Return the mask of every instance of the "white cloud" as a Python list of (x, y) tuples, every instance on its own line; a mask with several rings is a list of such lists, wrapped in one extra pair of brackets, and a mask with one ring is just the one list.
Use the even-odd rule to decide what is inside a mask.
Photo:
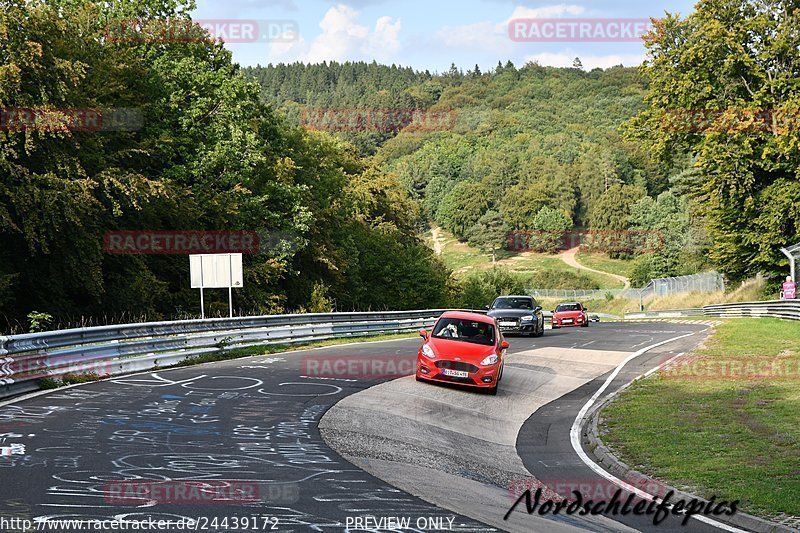
[(401, 29), (401, 24), (400, 20), (393, 22), (391, 17), (384, 16), (379, 18), (376, 22), (374, 31), (369, 37), (368, 41), (362, 46), (362, 50), (366, 55), (380, 59), (385, 59), (389, 57), (400, 50), (399, 34)]
[(643, 62), (645, 58), (645, 54), (620, 54), (598, 55), (587, 55), (576, 53), (541, 53), (525, 57), (525, 62), (532, 61), (537, 62), (541, 65), (545, 66), (562, 67), (571, 67), (575, 58), (579, 57), (585, 70), (591, 70), (595, 68), (607, 68), (622, 64), (625, 66), (637, 66)]
[(521, 18), (558, 18), (567, 15), (579, 15), (585, 12), (584, 6), (563, 4), (557, 5), (544, 6), (536, 8), (529, 8), (522, 6), (517, 6), (508, 21)]
[(327, 11), (319, 25), (321, 32), (310, 43), (301, 37), (298, 41), (290, 43), (275, 43), (271, 46), (270, 57), (271, 62), (283, 62), (300, 61), (311, 63), (318, 63), (324, 61), (339, 61), (363, 59), (389, 60), (400, 48), (399, 35), (401, 28), (400, 20), (394, 21), (389, 15), (378, 18), (372, 31), (366, 26), (359, 24), (359, 12), (344, 4), (338, 4)]
[(508, 35), (508, 27), (510, 22), (515, 19), (538, 18), (558, 18), (568, 15), (572, 16), (582, 14), (585, 10), (582, 6), (569, 4), (559, 4), (532, 8), (517, 6), (510, 17), (504, 21), (498, 23), (487, 21), (466, 25), (452, 27), (446, 26), (441, 28), (435, 35), (436, 39), (446, 47), (461, 49), (491, 50), (495, 52), (509, 52), (513, 47), (513, 43)]
[(510, 49), (512, 44), (502, 24), (497, 24), (489, 22), (482, 22), (474, 24), (452, 27), (446, 26), (440, 29), (435, 35), (436, 39), (446, 47), (457, 49), (472, 49), (491, 50), (499, 52)]

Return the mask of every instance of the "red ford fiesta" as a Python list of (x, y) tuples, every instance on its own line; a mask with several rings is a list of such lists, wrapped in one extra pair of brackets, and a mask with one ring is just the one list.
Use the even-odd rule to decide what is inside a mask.
[(465, 312), (446, 312), (438, 319), (431, 333), (424, 330), (419, 332), (425, 341), (418, 353), (416, 377), (418, 381), (435, 381), (466, 385), (486, 390), (491, 394), (496, 394), (499, 382), (502, 377), (505, 352), (510, 346), (504, 339), (494, 319), (485, 315)]

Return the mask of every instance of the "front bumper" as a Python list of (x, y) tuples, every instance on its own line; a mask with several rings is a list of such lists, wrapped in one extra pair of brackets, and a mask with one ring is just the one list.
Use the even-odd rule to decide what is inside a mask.
[[(510, 319), (504, 320), (497, 317), (498, 325), (502, 333), (532, 333), (536, 330), (535, 326), (537, 322), (536, 320), (532, 321), (521, 321), (517, 319)], [(506, 325), (500, 323), (505, 321)]]
[(572, 327), (583, 326), (584, 323), (588, 322), (588, 320), (581, 317), (577, 318), (573, 318), (571, 322), (564, 322), (565, 319), (560, 319), (552, 318), (552, 327)]
[[(479, 388), (491, 388), (496, 386), (500, 368), (500, 364), (485, 366), (473, 365), (444, 358), (430, 359), (419, 353), (417, 364), (416, 377), (428, 381), (456, 384)], [(446, 376), (443, 371), (447, 368), (468, 372), (468, 377), (460, 377)]]

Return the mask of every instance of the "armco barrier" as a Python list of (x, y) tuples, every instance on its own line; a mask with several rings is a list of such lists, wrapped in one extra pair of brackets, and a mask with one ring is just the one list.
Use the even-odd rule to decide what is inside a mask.
[(665, 318), (691, 317), (694, 316), (704, 316), (703, 308), (697, 308), (695, 309), (669, 310), (660, 310), (625, 313), (625, 318), (628, 319)]
[(747, 302), (711, 305), (698, 309), (668, 310), (660, 310), (626, 313), (624, 319), (670, 318), (704, 316), (723, 317), (769, 317), (787, 319), (800, 320), (800, 300), (777, 300), (775, 301)]
[(706, 316), (725, 317), (768, 317), (797, 320), (800, 320), (800, 300), (778, 300), (772, 301), (721, 304), (703, 307), (703, 311)]
[(446, 310), (425, 310), (419, 311), (285, 315), (116, 325), (0, 337), (0, 398), (37, 390), (41, 378), (57, 379), (67, 375), (93, 374), (107, 376), (148, 370), (177, 364), (193, 356), (258, 345), (299, 343), (310, 341), (408, 331), (430, 326)]

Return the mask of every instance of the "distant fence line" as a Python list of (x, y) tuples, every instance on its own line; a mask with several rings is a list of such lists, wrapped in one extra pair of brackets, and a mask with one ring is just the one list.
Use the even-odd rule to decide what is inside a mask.
[(534, 297), (547, 298), (580, 299), (616, 298), (635, 299), (644, 299), (654, 296), (660, 297), (677, 294), (682, 294), (698, 292), (703, 293), (711, 293), (725, 290), (724, 276), (715, 271), (697, 274), (675, 277), (653, 279), (644, 288), (614, 289), (591, 289), (587, 290), (575, 289), (528, 289), (527, 293)]

